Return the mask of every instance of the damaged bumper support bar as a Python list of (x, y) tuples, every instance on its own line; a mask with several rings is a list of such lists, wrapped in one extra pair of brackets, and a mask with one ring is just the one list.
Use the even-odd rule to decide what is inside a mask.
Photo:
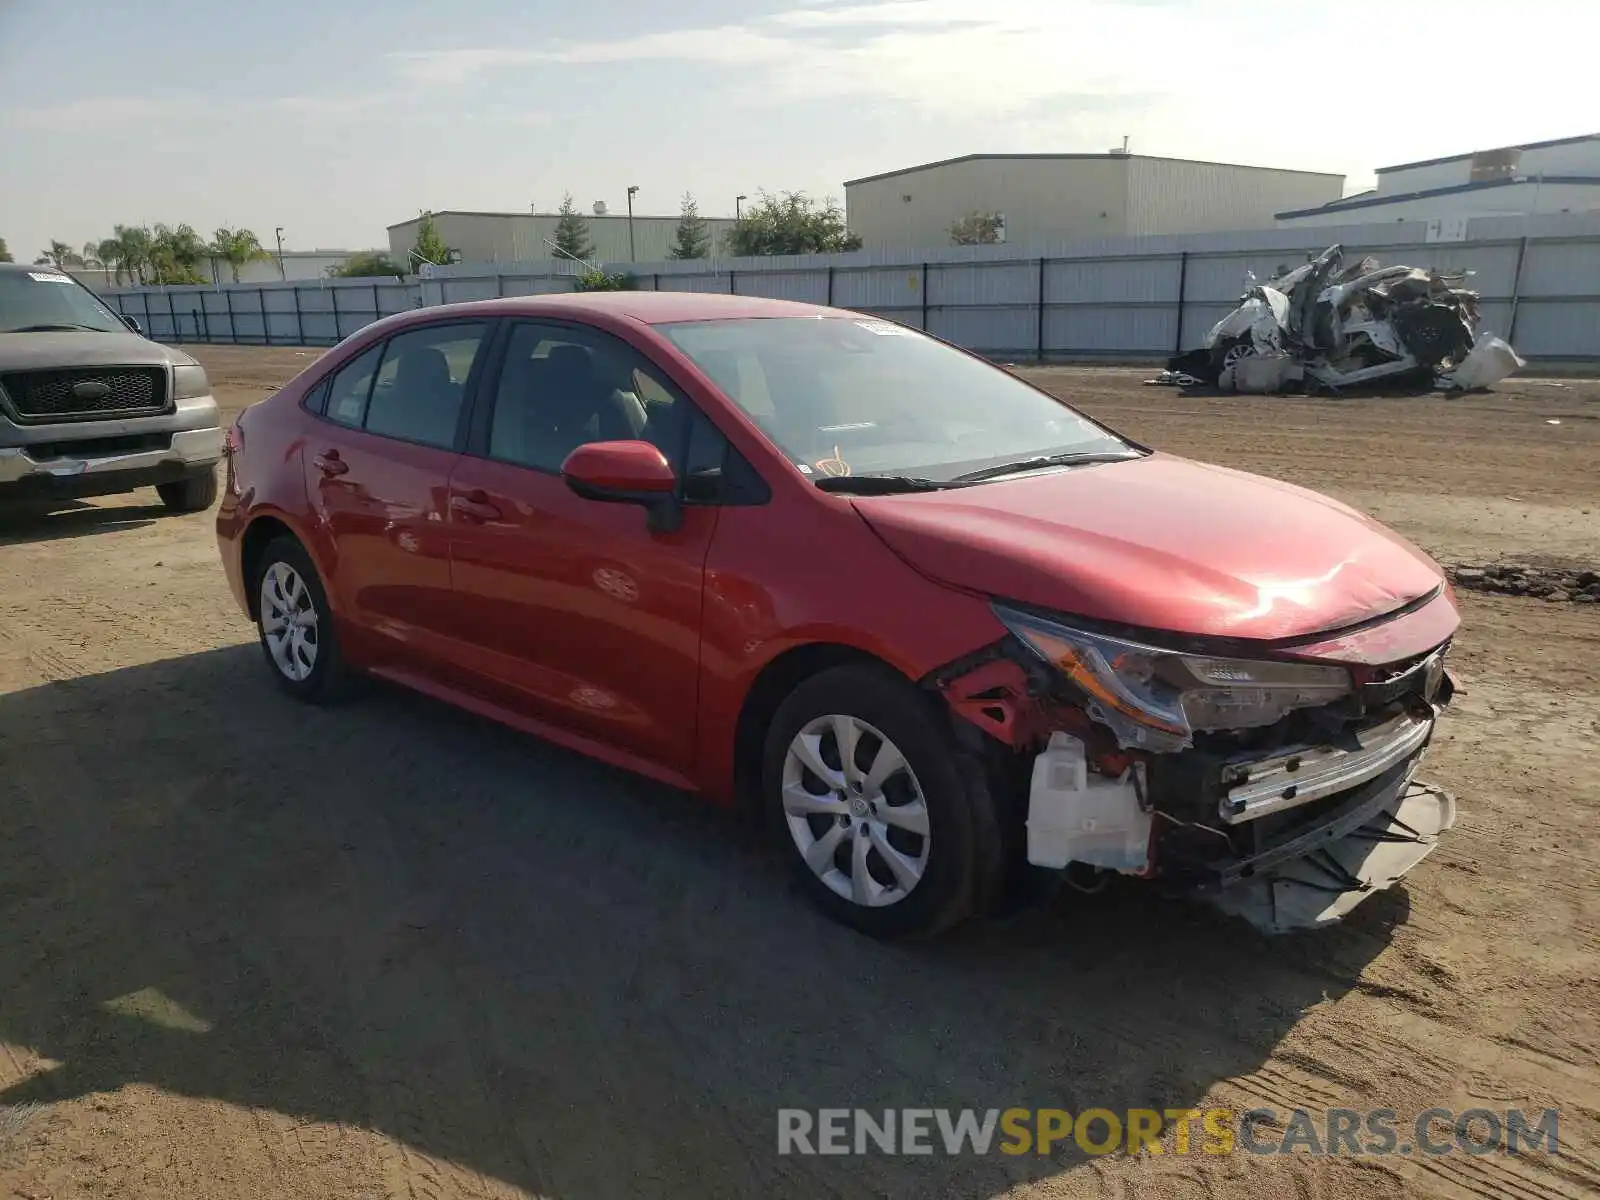
[[(1304, 747), (1228, 768), (1235, 782), (1220, 801), (1221, 819), (1235, 826), (1345, 792), (1347, 799), (1309, 828), (1302, 826), (1267, 841), (1250, 854), (1219, 859), (1202, 866), (1193, 882), (1200, 896), (1272, 934), (1336, 922), (1368, 896), (1391, 886), (1425, 858), (1456, 819), (1453, 796), (1411, 779), (1433, 729), (1434, 713), (1414, 710), (1353, 735), (1356, 745)], [(1027, 855), (1031, 864), (1058, 870), (1074, 863), (1134, 875), (1149, 873), (1152, 832), (1160, 815), (1148, 801), (1145, 780), (1137, 764), (1115, 779), (1089, 772), (1083, 741), (1057, 730), (1034, 764), (1027, 823)]]
[(1239, 824), (1323, 798), (1362, 784), (1421, 750), (1429, 741), (1434, 723), (1433, 714), (1405, 713), (1379, 726), (1352, 734), (1356, 746), (1309, 746), (1282, 751), (1269, 758), (1248, 761), (1229, 768), (1225, 775), (1238, 781), (1226, 792), (1218, 808), (1221, 819), (1230, 824)]

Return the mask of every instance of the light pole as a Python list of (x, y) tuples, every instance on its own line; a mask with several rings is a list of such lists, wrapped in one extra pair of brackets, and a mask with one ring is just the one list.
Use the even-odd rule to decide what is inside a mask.
[(276, 227), (275, 232), (277, 247), (277, 256), (280, 269), (280, 276), (283, 281), (286, 281), (286, 270), (283, 255), (283, 239), (284, 227)]
[(633, 213), (633, 197), (640, 189), (638, 185), (631, 185), (627, 189), (628, 237), (629, 237), (630, 263), (637, 261), (634, 236)]
[(742, 202), (748, 198), (745, 194), (736, 195), (736, 220), (742, 220)]

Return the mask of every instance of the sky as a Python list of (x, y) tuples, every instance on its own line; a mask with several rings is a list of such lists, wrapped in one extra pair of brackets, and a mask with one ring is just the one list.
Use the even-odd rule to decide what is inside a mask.
[(1572, 0), (1340, 0), (746, 0), (455, 0), (275, 0), (269, 4), (219, 0), (0, 0), (0, 233), (17, 259), (31, 258), (54, 237), (78, 247), (122, 224), (189, 222), (205, 236), (220, 225), (251, 227), (268, 246), (281, 225), (286, 249), (384, 247), (386, 227), (427, 210), (552, 211), (569, 191), (584, 210), (597, 199), (622, 212), (628, 185), (637, 185), (636, 212), (674, 213), (687, 190), (706, 215), (732, 215), (735, 195), (794, 190), (843, 199), (843, 180), (967, 153), (1103, 152), (1129, 138), (1132, 152), (1346, 173), (1349, 191), (1370, 184), (1375, 166), (1600, 130), (1593, 47)]

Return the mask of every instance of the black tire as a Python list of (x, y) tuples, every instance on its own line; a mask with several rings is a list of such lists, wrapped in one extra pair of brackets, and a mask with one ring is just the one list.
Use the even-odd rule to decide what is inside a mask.
[(219, 486), (214, 469), (202, 475), (195, 475), (180, 481), (156, 485), (156, 489), (163, 504), (170, 510), (177, 513), (193, 513), (209, 509), (217, 501)]
[[(278, 537), (265, 547), (253, 567), (250, 582), (252, 603), (255, 607), (258, 636), (269, 671), (280, 687), (297, 699), (309, 703), (325, 703), (345, 697), (350, 692), (351, 674), (344, 661), (325, 590), (310, 556), (296, 538)], [(280, 564), (290, 570), (302, 583), (307, 604), (315, 613), (315, 653), (308, 673), (302, 678), (293, 678), (278, 661), (269, 642), (266, 626), (268, 605), (263, 599), (262, 586), (269, 572)]]
[[(980, 771), (963, 760), (945, 718), (918, 689), (886, 668), (852, 665), (830, 669), (801, 682), (779, 707), (767, 731), (763, 752), (762, 801), (778, 850), (790, 864), (800, 885), (829, 916), (872, 937), (891, 938), (934, 935), (983, 908), (995, 893), (1003, 861), (997, 816)], [(786, 818), (783, 796), (784, 765), (791, 743), (809, 722), (831, 714), (855, 717), (878, 730), (901, 752), (919, 786), (928, 813), (927, 860), (922, 876), (900, 899), (881, 907), (867, 907), (835, 892), (807, 866)], [(817, 816), (810, 832), (826, 831), (830, 817)], [(846, 836), (840, 850), (847, 855), (852, 844)], [(849, 818), (836, 818), (842, 827)]]

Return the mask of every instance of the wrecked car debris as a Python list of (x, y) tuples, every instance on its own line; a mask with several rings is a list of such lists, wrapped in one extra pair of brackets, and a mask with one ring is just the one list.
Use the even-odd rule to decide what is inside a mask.
[(1489, 387), (1525, 363), (1503, 339), (1477, 331), (1479, 294), (1463, 285), (1465, 276), (1398, 265), (1382, 266), (1371, 256), (1346, 264), (1341, 246), (1335, 244), (1305, 264), (1278, 274), (1264, 284), (1251, 281), (1238, 306), (1211, 329), (1202, 348), (1171, 358), (1167, 370), (1192, 376), (1227, 391), (1274, 394), (1294, 390), (1334, 393), (1377, 387), (1384, 390), (1477, 389)]

